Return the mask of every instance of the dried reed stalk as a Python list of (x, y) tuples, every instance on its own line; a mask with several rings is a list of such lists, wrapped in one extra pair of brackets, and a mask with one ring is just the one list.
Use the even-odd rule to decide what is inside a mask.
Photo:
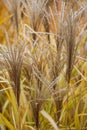
[[(64, 61), (62, 52), (62, 48), (64, 45), (64, 38), (63, 40), (64, 34), (63, 30), (64, 24), (64, 15), (65, 17), (64, 12), (65, 14), (64, 9), (64, 4), (62, 3), (61, 7), (61, 11), (58, 10), (56, 1), (54, 1), (54, 7), (55, 13), (53, 14), (52, 10), (51, 13), (54, 24), (55, 30), (54, 30), (56, 34), (60, 36), (60, 38), (58, 37), (54, 37), (55, 39), (55, 44), (56, 50), (54, 53), (53, 50), (50, 50), (51, 54), (50, 52), (50, 60), (51, 72), (50, 76), (52, 81), (53, 81), (57, 78), (55, 77), (59, 77), (61, 72), (62, 72), (64, 65)], [(56, 113), (55, 120), (56, 120), (58, 125), (59, 125), (59, 121), (61, 112), (62, 104), (63, 97), (61, 97), (62, 93), (61, 94), (59, 86), (58, 81), (53, 87), (53, 97), (55, 102), (56, 108)], [(59, 93), (56, 93), (57, 92)]]
[(73, 67), (73, 66), (75, 62), (76, 52), (77, 47), (76, 42), (76, 20), (74, 19), (72, 11), (70, 9), (70, 12), (67, 19), (67, 26), (65, 28), (66, 32), (65, 33), (65, 41), (67, 53), (66, 52), (67, 56), (66, 61), (67, 64), (66, 77), (68, 84), (70, 82), (71, 74)]
[[(49, 0), (26, 0), (26, 2), (22, 1), (24, 6), (26, 10), (25, 16), (26, 15), (29, 19), (29, 23), (32, 29), (36, 32), (39, 30), (42, 24), (42, 23), (44, 16), (44, 12), (43, 14), (47, 1)], [(35, 43), (37, 35), (34, 33), (33, 32), (32, 37), (33, 43)]]
[(24, 46), (23, 46), (19, 44), (15, 44), (11, 45), (10, 44), (8, 45), (4, 47), (4, 46), (2, 47), (0, 60), (3, 66), (1, 67), (3, 67), (7, 70), (10, 80), (11, 81), (9, 81), (14, 90), (14, 91), (17, 101), (18, 107), (20, 104), (20, 88), (21, 90), (20, 86), (21, 88), (20, 84), (21, 72), (23, 62), (23, 58)]
[[(39, 115), (43, 101), (39, 99), (41, 99), (44, 98), (40, 95), (42, 95), (41, 89), (42, 83), (35, 75), (34, 77), (34, 72), (32, 71), (35, 71), (33, 67), (33, 65), (34, 63), (36, 67), (36, 65), (33, 57), (33, 61), (32, 59), (31, 61), (26, 58), (28, 58), (30, 57), (25, 58), (27, 59), (25, 62), (24, 66), (24, 70), (26, 75), (25, 74), (26, 77), (29, 89), (29, 92), (27, 97), (30, 102), (32, 110), (35, 123), (36, 127), (37, 130), (39, 129), (40, 122), (39, 119)], [(33, 81), (35, 83), (33, 87), (31, 81)], [(31, 56), (30, 58), (31, 59)]]

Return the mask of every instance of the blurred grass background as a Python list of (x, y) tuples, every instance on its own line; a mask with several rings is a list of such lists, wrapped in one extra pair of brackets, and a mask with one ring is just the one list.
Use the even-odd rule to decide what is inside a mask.
[(64, 130), (87, 130), (87, 1), (85, 0), (22, 0), (0, 0), (0, 130)]

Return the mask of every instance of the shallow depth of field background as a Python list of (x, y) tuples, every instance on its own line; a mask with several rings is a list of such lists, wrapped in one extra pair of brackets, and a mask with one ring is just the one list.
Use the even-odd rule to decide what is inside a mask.
[(0, 130), (87, 130), (87, 0), (0, 0)]

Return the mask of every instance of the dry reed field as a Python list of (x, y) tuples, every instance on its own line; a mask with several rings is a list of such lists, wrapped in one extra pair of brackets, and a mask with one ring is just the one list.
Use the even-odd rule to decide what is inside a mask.
[(0, 0), (0, 130), (87, 130), (87, 0)]

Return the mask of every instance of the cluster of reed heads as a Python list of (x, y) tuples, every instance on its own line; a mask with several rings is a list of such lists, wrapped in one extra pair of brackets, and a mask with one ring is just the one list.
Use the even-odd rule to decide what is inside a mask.
[[(12, 27), (8, 30), (4, 30), (6, 38), (4, 45), (1, 45), (0, 50), (0, 69), (4, 72), (4, 76), (9, 82), (5, 84), (6, 89), (9, 83), (14, 92), (18, 108), (22, 113), (22, 105), (24, 105), (22, 102), (22, 94), (23, 92), (28, 105), (28, 108), (31, 109), (32, 114), (32, 120), (35, 124), (35, 128), (38, 130), (41, 128), (41, 122), (40, 111), (44, 109), (44, 110), (48, 109), (47, 106), (51, 105), (50, 111), (53, 111), (52, 116), (56, 123), (58, 127), (61, 127), (62, 121), (62, 113), (63, 107), (66, 103), (66, 108), (65, 110), (67, 114), (68, 110), (68, 104), (69, 100), (71, 83), (72, 73), (74, 66), (78, 64), (78, 61), (76, 57), (78, 55), (79, 39), (85, 37), (81, 31), (85, 32), (85, 27), (83, 31), (80, 28), (81, 20), (85, 17), (84, 15), (87, 8), (87, 2), (85, 1), (81, 3), (80, 1), (72, 1), (74, 2), (59, 0), (3, 0), (3, 1), (7, 8), (9, 13), (13, 14), (11, 20), (8, 20)], [(66, 116), (66, 126), (68, 126), (68, 121), (70, 117)], [(61, 85), (61, 80), (63, 80), (63, 85)], [(51, 129), (50, 127), (46, 129)], [(27, 114), (31, 115), (31, 113)]]

